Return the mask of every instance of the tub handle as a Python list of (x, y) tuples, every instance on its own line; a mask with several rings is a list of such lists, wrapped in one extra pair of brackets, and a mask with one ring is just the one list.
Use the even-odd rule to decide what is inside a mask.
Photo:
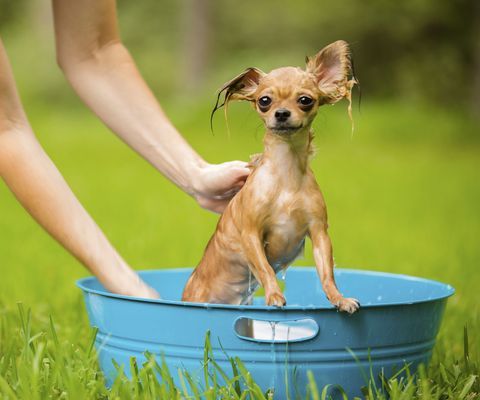
[(234, 321), (233, 328), (235, 335), (242, 340), (267, 343), (280, 343), (301, 342), (310, 340), (316, 337), (319, 333), (319, 327), (316, 321), (311, 318), (305, 318), (274, 320), (270, 320), (240, 316)]

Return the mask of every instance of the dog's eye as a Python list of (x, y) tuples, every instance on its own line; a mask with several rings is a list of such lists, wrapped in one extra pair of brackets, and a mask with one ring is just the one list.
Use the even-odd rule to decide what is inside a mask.
[(313, 101), (313, 99), (307, 96), (302, 96), (298, 99), (298, 103), (299, 103), (303, 106), (308, 106), (312, 105)]
[(259, 107), (262, 111), (267, 109), (271, 104), (272, 103), (272, 99), (268, 96), (263, 96), (258, 99), (258, 103)]

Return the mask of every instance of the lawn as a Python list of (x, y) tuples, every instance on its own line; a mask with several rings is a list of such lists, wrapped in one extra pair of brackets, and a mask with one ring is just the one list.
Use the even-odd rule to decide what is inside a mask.
[[(480, 143), (478, 124), (458, 112), (422, 105), (410, 105), (398, 102), (364, 101), (361, 112), (355, 110), (355, 130), (352, 136), (345, 104), (322, 110), (316, 122), (316, 144), (319, 152), (311, 163), (327, 202), (336, 265), (344, 267), (410, 274), (451, 283), (457, 293), (449, 301), (431, 366), (418, 382), (392, 398), (476, 399), (480, 390), (478, 377), (480, 313), (477, 291), (480, 283)], [(109, 396), (89, 349), (92, 334), (75, 280), (88, 274), (86, 270), (39, 228), (1, 183), (0, 188), (0, 393), (2, 398), (104, 398)], [(110, 133), (82, 106), (26, 105), (38, 138), (84, 205), (128, 262), (137, 269), (191, 266), (197, 264), (218, 217), (201, 209)], [(245, 105), (231, 105), (228, 135), (221, 113), (216, 116), (214, 134), (209, 131), (209, 103), (189, 104), (178, 102), (167, 105), (168, 113), (193, 146), (209, 161), (218, 162), (233, 159), (248, 159), (248, 155), (261, 151), (262, 128), (256, 115)], [(116, 387), (109, 397), (143, 398), (135, 386)], [(311, 249), (308, 245), (303, 259), (297, 261), (297, 265), (313, 265)], [(464, 327), (468, 327), (468, 347), (464, 339)]]

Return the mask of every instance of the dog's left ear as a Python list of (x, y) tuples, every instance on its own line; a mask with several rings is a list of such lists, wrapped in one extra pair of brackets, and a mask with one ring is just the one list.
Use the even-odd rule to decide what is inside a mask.
[(329, 45), (324, 48), (312, 58), (307, 58), (307, 62), (306, 71), (312, 74), (317, 82), (318, 88), (322, 94), (322, 104), (333, 104), (345, 97), (350, 98), (351, 90), (356, 81), (352, 74), (352, 64), (350, 51), (348, 43), (342, 40), (339, 40)]

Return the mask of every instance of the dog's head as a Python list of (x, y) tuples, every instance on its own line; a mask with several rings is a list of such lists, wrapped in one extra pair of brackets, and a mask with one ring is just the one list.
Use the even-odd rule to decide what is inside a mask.
[[(352, 66), (349, 47), (345, 41), (337, 41), (327, 46), (312, 58), (307, 58), (306, 70), (294, 67), (286, 67), (273, 70), (267, 74), (256, 68), (250, 68), (224, 85), (220, 91), (219, 98), (223, 92), (225, 96), (224, 105), (232, 100), (246, 100), (252, 102), (267, 128), (274, 133), (281, 135), (288, 135), (310, 126), (317, 112), (319, 106), (326, 104), (333, 104), (345, 97), (350, 99), (351, 89), (356, 82), (352, 75)], [(218, 103), (214, 111), (218, 108)]]

